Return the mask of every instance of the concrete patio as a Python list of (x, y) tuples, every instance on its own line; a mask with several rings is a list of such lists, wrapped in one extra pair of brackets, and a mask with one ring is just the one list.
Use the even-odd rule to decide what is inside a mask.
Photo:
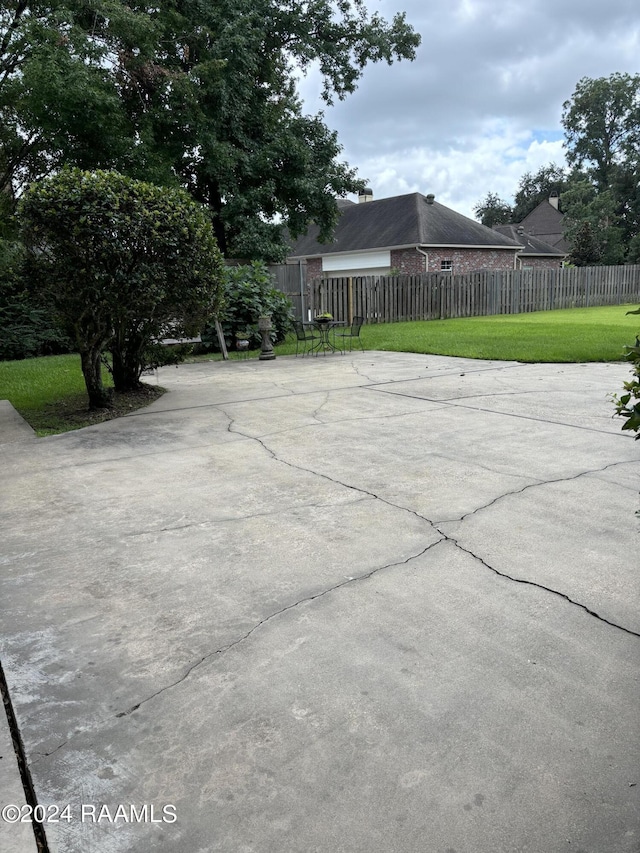
[[(1, 659), (38, 801), (52, 816), (69, 804), (66, 818), (44, 825), (50, 851), (58, 853), (640, 853), (640, 576), (638, 566), (640, 443), (622, 432), (609, 398), (630, 375), (627, 364), (530, 365), (397, 353), (370, 353), (189, 365), (163, 369), (155, 379), (170, 392), (130, 417), (40, 440), (1, 408)], [(5, 729), (0, 767), (0, 799), (12, 804), (21, 790)], [(0, 825), (1, 851), (36, 851), (24, 825), (4, 823)]]

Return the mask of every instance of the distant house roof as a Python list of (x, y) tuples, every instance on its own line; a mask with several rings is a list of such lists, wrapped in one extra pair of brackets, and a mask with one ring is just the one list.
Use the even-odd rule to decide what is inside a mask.
[(429, 247), (473, 247), (515, 250), (521, 244), (435, 201), (433, 196), (424, 196), (418, 192), (404, 195), (341, 207), (339, 220), (334, 231), (334, 241), (330, 243), (318, 243), (319, 227), (313, 224), (307, 233), (293, 244), (290, 256), (294, 258), (312, 257), (374, 249), (385, 249), (416, 246)]
[(524, 247), (519, 256), (534, 256), (539, 257), (544, 256), (561, 258), (567, 254), (559, 248), (548, 243), (539, 238), (525, 232), (522, 225), (508, 225), (494, 225), (495, 230), (519, 243)]
[(566, 254), (570, 250), (564, 238), (563, 220), (565, 216), (548, 200), (543, 200), (520, 223), (527, 234), (534, 236), (557, 248)]

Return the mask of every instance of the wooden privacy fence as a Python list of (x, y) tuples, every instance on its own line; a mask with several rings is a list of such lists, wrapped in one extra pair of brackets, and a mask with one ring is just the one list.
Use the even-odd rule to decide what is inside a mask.
[(306, 275), (306, 264), (291, 263), (293, 264), (273, 264), (268, 267), (269, 271), (274, 277), (274, 283), (276, 287), (287, 295), (292, 300), (295, 317), (301, 319), (306, 313), (306, 300), (307, 296)]
[(640, 302), (640, 266), (610, 266), (600, 267), (566, 268), (555, 270), (519, 270), (495, 272), (479, 272), (462, 275), (431, 273), (416, 275), (379, 276), (318, 279), (309, 282), (307, 289), (307, 307), (311, 316), (328, 311), (335, 319), (349, 321), (355, 316), (363, 316), (368, 323), (438, 319), (518, 313), (565, 308), (598, 306)]

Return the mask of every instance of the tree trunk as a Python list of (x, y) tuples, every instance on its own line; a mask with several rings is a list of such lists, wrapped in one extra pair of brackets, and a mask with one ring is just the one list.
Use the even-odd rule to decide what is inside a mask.
[(143, 368), (145, 342), (143, 337), (130, 330), (128, 334), (121, 332), (117, 333), (111, 345), (112, 363), (112, 372), (115, 390), (121, 394), (141, 388), (140, 378)]
[(138, 358), (134, 357), (131, 353), (125, 350), (124, 353), (120, 348), (115, 348), (111, 350), (112, 358), (112, 369), (114, 385), (115, 390), (120, 393), (124, 393), (138, 389), (141, 385), (140, 378), (141, 371)]
[(89, 398), (89, 409), (108, 408), (112, 405), (112, 394), (110, 390), (104, 388), (102, 381), (100, 356), (101, 358), (101, 349), (92, 348), (81, 352), (81, 362), (82, 370)]

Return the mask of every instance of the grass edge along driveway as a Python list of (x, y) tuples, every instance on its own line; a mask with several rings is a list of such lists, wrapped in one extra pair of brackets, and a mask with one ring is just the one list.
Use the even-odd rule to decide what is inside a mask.
[[(622, 361), (625, 346), (633, 343), (640, 330), (640, 315), (626, 315), (627, 311), (636, 309), (635, 305), (560, 310), (509, 315), (365, 325), (361, 333), (364, 348), (369, 350), (408, 352), (493, 360), (544, 363), (607, 361)], [(0, 363), (0, 399), (8, 399), (39, 435), (55, 434), (117, 416), (146, 404), (154, 398), (141, 395), (110, 412), (89, 414), (78, 355), (64, 355)], [(275, 348), (277, 356), (295, 354), (295, 341), (290, 339)]]

